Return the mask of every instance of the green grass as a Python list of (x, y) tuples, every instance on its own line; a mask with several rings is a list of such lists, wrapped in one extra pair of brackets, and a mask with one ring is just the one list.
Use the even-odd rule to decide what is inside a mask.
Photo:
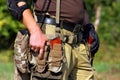
[(120, 61), (118, 64), (114, 63), (115, 64), (108, 62), (96, 62), (94, 65), (94, 66), (96, 70), (96, 79), (94, 80), (120, 80), (120, 75), (119, 77), (120, 73)]
[(104, 62), (98, 62), (94, 64), (94, 66), (97, 72), (101, 73), (102, 72), (107, 72), (113, 69), (120, 69), (120, 62), (118, 63), (116, 63), (112, 64), (114, 63)]
[(13, 74), (14, 68), (13, 70), (14, 66), (13, 68), (13, 63), (4, 63), (0, 62), (0, 80), (13, 80), (14, 75)]
[[(110, 68), (109, 64), (103, 63), (104, 62), (99, 62), (94, 65), (94, 66), (97, 72), (101, 72), (108, 71)], [(109, 67), (108, 68), (108, 66), (109, 66)]]

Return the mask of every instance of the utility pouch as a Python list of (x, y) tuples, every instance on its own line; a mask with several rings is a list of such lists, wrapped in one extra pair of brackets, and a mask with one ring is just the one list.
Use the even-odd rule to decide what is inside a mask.
[(62, 76), (62, 72), (63, 64), (65, 59), (62, 47), (61, 41), (59, 37), (55, 37), (57, 38), (50, 40), (50, 45), (46, 46), (45, 47), (45, 51), (43, 57), (43, 59), (39, 60), (37, 60), (37, 64), (35, 68), (35, 70), (33, 70), (32, 75), (32, 79), (34, 80), (34, 78), (41, 79), (46, 79), (55, 80), (53, 79), (57, 80), (61, 80)]
[(36, 66), (35, 71), (41, 73), (45, 72), (47, 70), (48, 66), (47, 60), (49, 53), (50, 50), (48, 49), (50, 49), (48, 44), (47, 46), (46, 44), (44, 51), (43, 58), (39, 60), (38, 59), (37, 57), (36, 59), (37, 63)]
[(50, 41), (51, 45), (51, 48), (50, 53), (48, 58), (49, 66), (49, 71), (56, 73), (60, 72), (63, 66), (64, 58), (64, 53), (62, 45), (62, 43), (59, 37), (56, 38)]
[(28, 55), (30, 54), (29, 41), (29, 35), (27, 30), (19, 30), (16, 37), (14, 45), (14, 54), (15, 64), (18, 70), (22, 73), (28, 73), (29, 72), (28, 63)]

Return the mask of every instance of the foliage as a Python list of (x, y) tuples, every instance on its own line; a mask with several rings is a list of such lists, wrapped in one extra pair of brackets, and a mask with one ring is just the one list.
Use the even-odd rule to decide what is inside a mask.
[(13, 62), (13, 57), (14, 53), (13, 50), (1, 50), (0, 53), (0, 62)]
[[(120, 4), (120, 0), (116, 0), (118, 1), (114, 2), (110, 5), (103, 8), (102, 9), (101, 19), (101, 23), (99, 29), (99, 33), (101, 33), (100, 36), (102, 41), (107, 40), (104, 42), (108, 42), (106, 43), (114, 45), (118, 44), (119, 41), (120, 43), (120, 37), (118, 37), (120, 34), (120, 28), (119, 27), (120, 23), (120, 19), (119, 21), (120, 17), (120, 16), (119, 12), (120, 14), (119, 6), (120, 8), (119, 2)], [(104, 36), (103, 34), (104, 32)]]
[(120, 42), (120, 36), (119, 38), (120, 32), (120, 26), (119, 28), (120, 22), (120, 13), (119, 15), (120, 11), (119, 9), (120, 5), (118, 4), (120, 4), (120, 0), (91, 0), (93, 1), (89, 0), (85, 0), (87, 8), (88, 13), (90, 14), (90, 18), (92, 22), (93, 22), (95, 18), (94, 19), (95, 15), (95, 11), (97, 6), (100, 5), (102, 6), (102, 8), (100, 20), (100, 24), (98, 28), (98, 32), (101, 42), (103, 42), (109, 45), (113, 45), (114, 46)]
[(18, 30), (19, 29), (23, 27), (23, 26), (20, 22), (16, 21), (12, 18), (10, 13), (9, 12), (6, 4), (6, 0), (1, 0), (0, 3), (0, 45), (3, 45), (1, 46), (0, 47), (0, 49), (9, 48), (8, 46), (10, 46), (14, 38), (16, 33)]

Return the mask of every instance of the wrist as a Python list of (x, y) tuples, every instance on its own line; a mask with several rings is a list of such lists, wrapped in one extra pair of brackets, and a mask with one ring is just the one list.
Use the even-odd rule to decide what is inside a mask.
[(42, 33), (41, 29), (40, 31), (40, 26), (39, 25), (35, 20), (30, 10), (28, 9), (29, 10), (25, 10), (23, 13), (23, 20), (22, 21), (23, 23), (29, 31), (31, 33), (29, 34), (34, 34), (36, 32)]
[(37, 24), (39, 23), (35, 23), (31, 25), (30, 25), (28, 29), (31, 35), (32, 34), (33, 34), (37, 32), (38, 33), (42, 34), (42, 32), (39, 25)]

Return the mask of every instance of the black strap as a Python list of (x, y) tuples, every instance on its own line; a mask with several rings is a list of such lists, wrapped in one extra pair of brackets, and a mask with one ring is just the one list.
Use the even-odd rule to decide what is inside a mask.
[[(48, 0), (48, 2), (47, 4), (47, 0), (44, 0), (44, 1), (41, 11), (36, 10), (35, 12), (37, 12), (39, 16), (40, 15), (46, 15), (43, 13), (47, 13), (51, 2), (51, 0)], [(35, 2), (37, 1), (33, 1), (33, 3)]]
[(87, 10), (87, 8), (85, 2), (83, 0), (84, 9)]
[(44, 3), (40, 12), (40, 14), (41, 16), (45, 7), (46, 3), (47, 0), (44, 0)]
[[(44, 2), (41, 11), (39, 12), (37, 10), (39, 16), (42, 16), (41, 20), (42, 24), (41, 24), (41, 27), (42, 27), (44, 21), (46, 16), (46, 14), (44, 14), (47, 13), (51, 2), (51, 0), (48, 0), (48, 4), (47, 4), (47, 0), (44, 0)], [(45, 9), (45, 7), (47, 8)], [(46, 7), (47, 6), (47, 7)]]

